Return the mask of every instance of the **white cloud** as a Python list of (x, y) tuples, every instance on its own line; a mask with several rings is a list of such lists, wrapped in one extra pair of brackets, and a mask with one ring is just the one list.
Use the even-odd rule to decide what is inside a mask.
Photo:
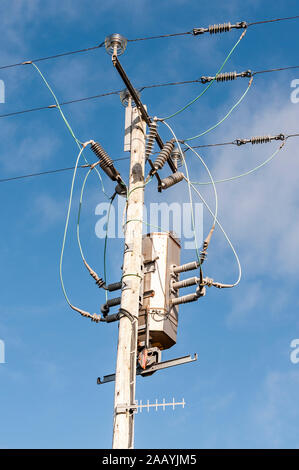
[(51, 229), (50, 228), (58, 222), (62, 221), (66, 215), (66, 206), (65, 201), (61, 201), (56, 199), (52, 196), (48, 194), (44, 193), (45, 194), (39, 194), (34, 201), (33, 206), (33, 211), (36, 215), (36, 219), (38, 224), (38, 230), (42, 231)]

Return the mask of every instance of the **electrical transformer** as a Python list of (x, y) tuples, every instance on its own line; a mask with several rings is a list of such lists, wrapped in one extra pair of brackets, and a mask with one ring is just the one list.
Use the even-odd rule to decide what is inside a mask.
[(160, 350), (168, 349), (176, 343), (178, 320), (178, 305), (171, 305), (171, 300), (178, 296), (178, 291), (171, 289), (171, 282), (177, 280), (176, 275), (172, 273), (171, 266), (180, 266), (180, 242), (173, 232), (155, 232), (143, 236), (143, 251), (144, 281), (143, 290), (144, 294), (143, 301), (138, 320), (138, 346), (139, 350), (143, 348), (156, 348)]

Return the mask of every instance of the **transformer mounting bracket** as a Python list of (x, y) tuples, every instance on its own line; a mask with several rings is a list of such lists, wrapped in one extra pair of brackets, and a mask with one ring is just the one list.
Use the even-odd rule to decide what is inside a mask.
[[(190, 355), (172, 359), (165, 361), (156, 363), (152, 365), (145, 369), (138, 367), (136, 370), (136, 375), (146, 376), (150, 375), (158, 370), (160, 370), (171, 367), (188, 363), (196, 361), (199, 356), (195, 353), (193, 357)], [(103, 380), (99, 377), (96, 383), (100, 385), (106, 383), (115, 381), (115, 374), (111, 374), (103, 377)]]

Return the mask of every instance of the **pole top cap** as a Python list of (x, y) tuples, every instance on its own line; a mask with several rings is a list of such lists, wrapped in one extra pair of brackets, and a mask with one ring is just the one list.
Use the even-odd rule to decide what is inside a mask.
[(121, 35), (117, 33), (115, 33), (105, 38), (105, 48), (107, 52), (110, 56), (114, 54), (119, 55), (123, 54), (126, 48), (127, 44), (127, 39)]

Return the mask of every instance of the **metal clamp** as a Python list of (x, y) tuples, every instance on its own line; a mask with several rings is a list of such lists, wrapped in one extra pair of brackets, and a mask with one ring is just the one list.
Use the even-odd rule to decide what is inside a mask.
[(119, 404), (115, 409), (115, 414), (128, 414), (126, 413), (132, 414), (137, 412), (138, 410), (138, 408), (136, 404), (126, 405), (128, 404)]

